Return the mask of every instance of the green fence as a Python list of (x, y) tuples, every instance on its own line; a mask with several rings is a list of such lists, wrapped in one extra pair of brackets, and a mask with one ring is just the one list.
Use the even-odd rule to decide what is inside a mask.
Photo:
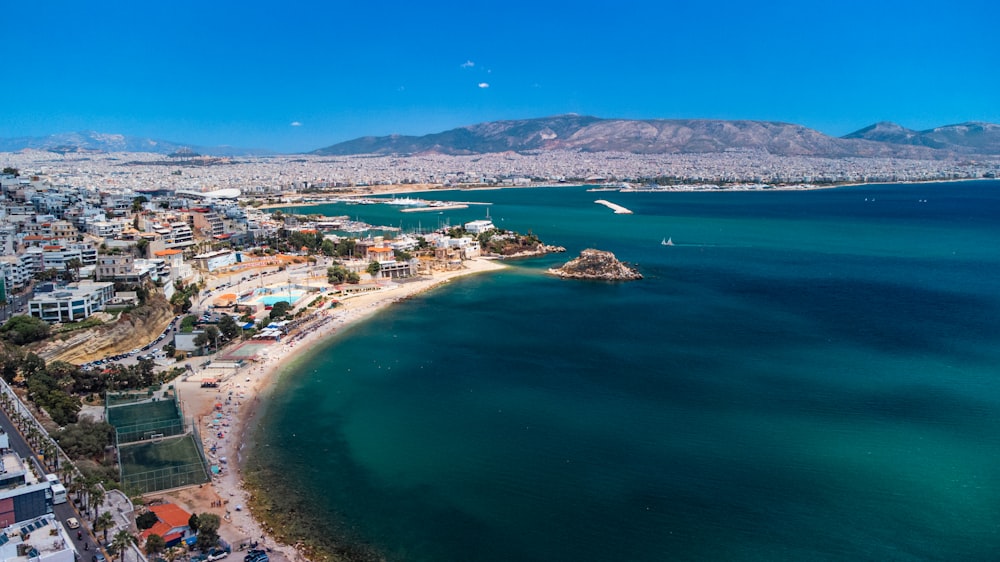
[(198, 443), (193, 435), (188, 434), (180, 437), (168, 438), (154, 438), (148, 442), (118, 446), (121, 481), (126, 488), (136, 489), (144, 493), (209, 482), (210, 477)]

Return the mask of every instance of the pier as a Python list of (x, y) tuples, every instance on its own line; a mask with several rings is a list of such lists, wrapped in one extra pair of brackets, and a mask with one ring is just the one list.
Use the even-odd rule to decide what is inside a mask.
[(608, 201), (606, 200), (600, 199), (593, 202), (603, 205), (613, 210), (615, 214), (633, 214), (632, 211), (624, 207)]
[(463, 209), (468, 208), (468, 204), (460, 203), (462, 204), (453, 204), (439, 205), (424, 207), (415, 207), (400, 209), (400, 212), (406, 213), (417, 212), (425, 212), (446, 210)]

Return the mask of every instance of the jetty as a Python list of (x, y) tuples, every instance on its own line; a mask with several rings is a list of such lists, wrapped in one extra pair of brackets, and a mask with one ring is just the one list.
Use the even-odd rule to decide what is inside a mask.
[(633, 214), (632, 211), (624, 207), (608, 201), (606, 200), (601, 199), (593, 201), (598, 204), (603, 205), (613, 210), (615, 214)]
[(413, 207), (401, 209), (399, 211), (405, 213), (420, 212), (426, 212), (447, 210), (462, 209), (468, 208), (468, 204), (461, 203), (459, 204), (450, 204), (421, 207)]

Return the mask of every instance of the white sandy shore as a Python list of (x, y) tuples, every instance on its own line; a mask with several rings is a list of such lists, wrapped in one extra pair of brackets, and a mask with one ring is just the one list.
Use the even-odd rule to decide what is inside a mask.
[[(465, 268), (399, 284), (393, 288), (346, 298), (338, 308), (317, 313), (309, 323), (314, 329), (292, 334), (281, 343), (273, 343), (263, 360), (232, 375), (216, 389), (200, 388), (200, 380), (213, 375), (199, 368), (188, 380), (176, 384), (186, 416), (191, 416), (199, 426), (206, 448), (216, 447), (216, 452), (208, 458), (222, 468), (222, 473), (214, 477), (211, 487), (168, 494), (170, 498), (196, 513), (213, 512), (224, 518), (219, 534), (236, 548), (244, 541), (253, 540), (273, 549), (272, 559), (303, 561), (307, 558), (292, 545), (277, 544), (248, 509), (249, 497), (240, 476), (239, 463), (245, 432), (250, 427), (262, 393), (273, 383), (277, 374), (291, 356), (305, 349), (312, 349), (326, 337), (349, 324), (366, 318), (392, 303), (416, 294), (460, 276), (501, 269), (507, 266), (495, 261), (480, 259), (464, 262)], [(217, 429), (209, 428), (216, 411), (220, 416)], [(222, 409), (216, 410), (216, 404), (222, 404)]]

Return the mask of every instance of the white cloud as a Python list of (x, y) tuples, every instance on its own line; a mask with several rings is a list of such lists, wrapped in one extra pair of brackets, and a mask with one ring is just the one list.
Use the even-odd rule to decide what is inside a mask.
[(302, 123), (297, 121), (294, 121), (290, 123), (290, 126), (294, 127), (298, 127), (302, 126)]
[(471, 68), (475, 66), (474, 62), (470, 60), (465, 61), (467, 62), (461, 64), (460, 66), (463, 68)]
[(489, 83), (483, 82), (482, 82), (478, 84), (478, 87), (482, 89), (485, 89), (490, 87)]

